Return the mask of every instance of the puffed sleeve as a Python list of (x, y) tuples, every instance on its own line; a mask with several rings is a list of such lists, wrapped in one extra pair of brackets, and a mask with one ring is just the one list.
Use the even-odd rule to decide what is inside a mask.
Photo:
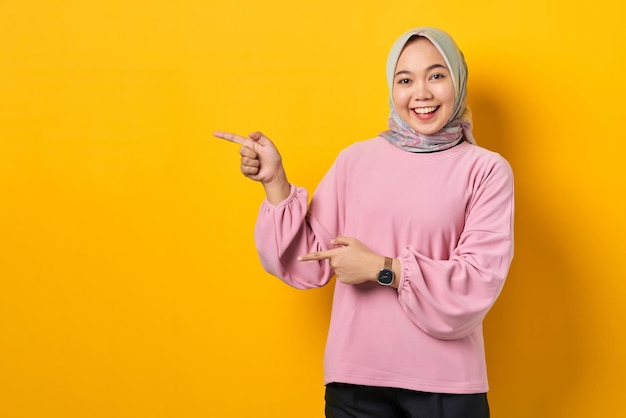
[(425, 256), (409, 245), (403, 248), (399, 257), (402, 269), (398, 292), (399, 301), (406, 314), (423, 331), (436, 338), (443, 339), (458, 339), (469, 335), (480, 325), (501, 291), (513, 257), (513, 224), (514, 208), (513, 175), (509, 164), (503, 159), (499, 159), (485, 174), (473, 192), (466, 210), (466, 223), (457, 243), (448, 260), (436, 260)]
[(330, 241), (337, 236), (338, 220), (338, 213), (336, 165), (333, 165), (317, 187), (309, 206), (307, 190), (292, 185), (290, 195), (286, 200), (275, 206), (265, 200), (261, 206), (255, 228), (255, 242), (262, 265), (267, 272), (278, 277), (290, 286), (300, 289), (316, 288), (326, 285), (334, 275), (327, 260), (313, 261), (298, 261), (297, 257), (311, 252), (325, 250), (331, 247)]

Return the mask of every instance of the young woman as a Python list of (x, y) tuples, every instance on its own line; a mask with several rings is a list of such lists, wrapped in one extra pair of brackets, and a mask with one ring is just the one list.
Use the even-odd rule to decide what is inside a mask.
[(336, 284), (325, 356), (326, 417), (375, 417), (482, 418), (490, 416), (486, 394), (488, 387), (481, 323), (502, 289), (513, 255), (513, 176), (509, 164), (499, 155), (476, 145), (471, 130), (471, 114), (466, 102), (467, 70), (463, 55), (447, 32), (423, 26), (406, 32), (394, 43), (388, 56), (387, 75), (391, 97), (389, 129), (374, 138), (353, 144), (342, 151), (315, 191), (309, 206), (307, 191), (288, 182), (279, 152), (270, 140), (258, 131), (246, 137), (219, 131), (214, 136), (240, 144), (241, 172), (264, 186), (267, 198), (262, 204), (255, 230), (255, 240), (264, 268), (288, 284), (300, 289), (324, 286), (336, 275)]

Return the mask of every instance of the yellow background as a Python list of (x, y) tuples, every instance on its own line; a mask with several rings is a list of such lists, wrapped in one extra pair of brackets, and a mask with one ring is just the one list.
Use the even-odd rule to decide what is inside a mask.
[(388, 106), (384, 67), (388, 47), (401, 32), (416, 25), (439, 26), (452, 34), (465, 53), (470, 70), (469, 95), (478, 143), (507, 157), (516, 174), (516, 255), (505, 291), (485, 322), (493, 417), (622, 417), (626, 345), (624, 180), (625, 14), (618, 1), (493, 0), (430, 2), (239, 0), (0, 1), (0, 418), (146, 417), (319, 417), (323, 415), (322, 357), (332, 289), (294, 291), (261, 270), (252, 241), (252, 229), (263, 191), (239, 174), (237, 146), (212, 138), (213, 129), (246, 133), (260, 128), (279, 145), (291, 182), (313, 189), (340, 149), (357, 140), (372, 137), (385, 128)]

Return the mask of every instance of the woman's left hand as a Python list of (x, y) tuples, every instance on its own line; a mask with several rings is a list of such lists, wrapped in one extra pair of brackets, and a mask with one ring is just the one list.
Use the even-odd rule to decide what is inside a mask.
[(360, 241), (355, 238), (340, 236), (330, 242), (338, 247), (323, 251), (308, 253), (298, 258), (298, 261), (329, 260), (329, 265), (335, 271), (336, 279), (345, 284), (359, 284), (368, 281), (376, 281), (378, 273), (383, 267), (384, 263), (384, 256), (378, 255), (373, 252)]

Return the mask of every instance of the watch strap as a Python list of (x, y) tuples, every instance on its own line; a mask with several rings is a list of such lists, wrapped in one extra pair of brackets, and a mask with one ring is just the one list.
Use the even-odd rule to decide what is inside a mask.
[(389, 257), (385, 257), (384, 266), (385, 270), (386, 269), (392, 270), (392, 267), (393, 259)]

